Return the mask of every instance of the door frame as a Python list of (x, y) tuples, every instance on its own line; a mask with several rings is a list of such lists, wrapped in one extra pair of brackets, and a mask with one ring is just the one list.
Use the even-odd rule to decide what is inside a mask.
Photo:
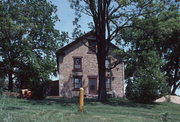
[(89, 75), (88, 78), (88, 92), (89, 90), (88, 94), (90, 94), (90, 89), (89, 82), (90, 84), (90, 79), (95, 79), (96, 81), (96, 90), (95, 88), (96, 92), (95, 90), (96, 93), (91, 95), (96, 95), (98, 90), (97, 86), (98, 87), (97, 79), (97, 75)]

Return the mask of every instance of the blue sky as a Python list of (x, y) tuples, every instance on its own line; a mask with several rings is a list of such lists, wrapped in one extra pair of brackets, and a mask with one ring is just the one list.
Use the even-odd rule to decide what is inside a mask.
[[(72, 32), (73, 32), (74, 27), (72, 23), (73, 20), (75, 16), (74, 15), (74, 9), (73, 11), (70, 7), (70, 2), (69, 4), (68, 0), (47, 0), (50, 1), (55, 5), (57, 6), (57, 13), (56, 13), (58, 16), (60, 20), (60, 22), (58, 22), (55, 24), (55, 28), (59, 30), (60, 32), (63, 31), (68, 32), (70, 35), (70, 37)], [(88, 28), (87, 23), (93, 20), (89, 17), (85, 15), (81, 18), (80, 22), (79, 22), (82, 27), (82, 31), (88, 32), (89, 31), (91, 30), (89, 29)], [(180, 94), (180, 89), (176, 92), (179, 96)]]
[[(57, 22), (55, 26), (55, 28), (59, 30), (60, 31), (64, 31), (69, 33), (71, 37), (71, 33), (72, 33), (75, 26), (73, 26), (72, 21), (73, 21), (75, 16), (74, 14), (74, 10), (70, 8), (70, 2), (69, 4), (68, 0), (47, 0), (50, 1), (55, 5), (56, 5), (58, 10), (57, 13), (58, 16), (60, 20), (60, 22)], [(82, 33), (83, 31), (87, 32), (91, 30), (88, 29), (87, 23), (91, 21), (91, 18), (89, 16), (85, 16), (85, 14), (80, 20), (80, 22), (79, 22), (82, 27)]]

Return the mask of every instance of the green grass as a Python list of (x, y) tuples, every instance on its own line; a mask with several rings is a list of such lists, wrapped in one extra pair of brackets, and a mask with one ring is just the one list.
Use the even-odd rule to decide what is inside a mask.
[(121, 99), (112, 99), (105, 104), (100, 103), (95, 100), (85, 100), (85, 111), (82, 113), (78, 112), (78, 99), (74, 98), (75, 99), (55, 99), (35, 100), (31, 100), (19, 99), (0, 95), (0, 122), (159, 122), (163, 121), (172, 122), (180, 122), (180, 105), (175, 104), (171, 103), (148, 104), (139, 104), (133, 103), (127, 100)]

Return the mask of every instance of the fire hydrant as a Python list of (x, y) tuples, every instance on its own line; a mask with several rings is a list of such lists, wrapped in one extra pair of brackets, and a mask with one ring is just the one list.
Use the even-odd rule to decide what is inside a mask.
[(84, 108), (84, 89), (82, 88), (80, 88), (79, 95), (79, 111), (82, 112), (83, 112)]

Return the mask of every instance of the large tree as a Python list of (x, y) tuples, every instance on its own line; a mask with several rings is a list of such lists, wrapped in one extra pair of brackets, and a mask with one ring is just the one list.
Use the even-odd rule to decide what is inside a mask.
[(55, 22), (59, 20), (58, 19), (55, 13), (57, 9), (55, 6), (45, 0), (1, 0), (0, 3), (0, 46), (1, 70), (8, 79), (9, 83), (8, 89), (13, 92), (13, 82), (20, 81), (22, 87), (28, 82), (34, 79), (35, 82), (41, 81), (48, 80), (50, 74), (54, 68), (55, 64), (54, 59), (54, 52), (57, 48), (58, 42), (56, 41), (60, 38), (59, 33), (54, 27)]
[[(90, 24), (94, 31), (97, 42), (97, 51), (96, 55), (97, 55), (99, 79), (98, 99), (103, 102), (104, 101), (106, 101), (106, 94), (105, 79), (106, 81), (105, 74), (105, 60), (109, 52), (109, 44), (114, 40), (117, 35), (121, 35), (121, 30), (124, 28), (136, 28), (144, 30), (143, 27), (134, 25), (130, 25), (131, 21), (135, 18), (140, 17), (144, 15), (149, 15), (154, 13), (155, 12), (160, 10), (163, 3), (160, 2), (161, 0), (158, 1), (154, 0), (69, 0), (71, 3), (71, 7), (76, 10), (76, 13), (77, 17), (76, 17), (74, 22), (78, 22), (78, 21), (82, 14), (83, 13), (92, 17), (92, 23)], [(75, 29), (76, 32), (79, 32), (78, 29)], [(76, 24), (76, 27), (79, 28), (78, 24)], [(118, 40), (121, 41), (123, 40)]]
[(171, 90), (170, 93), (174, 95), (176, 91), (180, 85), (180, 17), (178, 9), (180, 8), (177, 8), (170, 11), (162, 13), (162, 14), (159, 18), (159, 25), (155, 35), (153, 39), (158, 41), (155, 43), (157, 47), (157, 49), (161, 55), (162, 60), (166, 61), (165, 62), (165, 66), (164, 64), (163, 69), (166, 73), (167, 79), (166, 79)]
[(180, 86), (180, 65), (179, 61), (180, 57), (180, 40), (179, 42), (180, 34), (180, 23), (179, 25), (180, 18), (178, 10), (179, 10), (179, 6), (175, 3), (165, 4), (165, 9), (162, 11), (155, 13), (157, 14), (146, 16), (141, 18), (137, 18), (132, 21), (132, 24), (143, 27), (146, 31), (141, 30), (137, 29), (124, 29), (121, 36), (125, 41), (127, 45), (128, 42), (131, 46), (130, 50), (129, 50), (128, 54), (131, 55), (127, 63), (126, 76), (126, 78), (133, 77), (133, 75), (140, 66), (143, 65), (141, 62), (137, 62), (139, 61), (139, 57), (138, 56), (144, 51), (156, 50), (156, 51), (160, 57), (164, 64), (164, 65), (161, 66), (162, 71), (164, 71), (166, 75), (166, 79), (169, 85), (170, 90), (169, 90), (171, 94), (175, 94), (176, 89)]

